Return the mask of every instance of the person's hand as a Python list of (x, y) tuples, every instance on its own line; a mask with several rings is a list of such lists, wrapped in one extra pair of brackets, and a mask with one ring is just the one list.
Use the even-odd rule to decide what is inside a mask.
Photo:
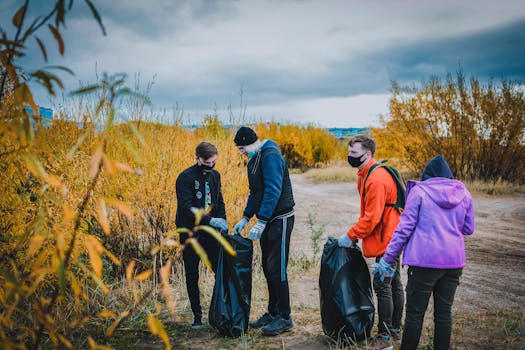
[(391, 277), (395, 275), (396, 270), (382, 258), (381, 258), (379, 262), (374, 264), (375, 269), (372, 272), (373, 276), (374, 275), (378, 273), (380, 274), (380, 279), (383, 283), (385, 277)]
[(258, 220), (257, 222), (252, 228), (248, 234), (248, 239), (249, 237), (252, 241), (260, 239), (261, 236), (266, 226), (266, 222), (261, 220)]
[(245, 217), (243, 217), (234, 227), (234, 234), (240, 234), (247, 224), (248, 223), (248, 219)]
[(339, 247), (350, 248), (353, 242), (348, 236), (345, 232), (344, 234), (339, 237), (338, 242)]
[(220, 231), (228, 231), (228, 225), (226, 220), (222, 218), (218, 218), (212, 217), (210, 221), (210, 226), (217, 228)]

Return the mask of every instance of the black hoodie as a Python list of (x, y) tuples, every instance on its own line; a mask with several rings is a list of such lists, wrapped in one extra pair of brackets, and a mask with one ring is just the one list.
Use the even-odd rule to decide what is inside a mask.
[(445, 160), (442, 155), (438, 155), (431, 160), (426, 166), (423, 172), (422, 177), (422, 181), (432, 178), (437, 177), (452, 179), (454, 178), (449, 166)]

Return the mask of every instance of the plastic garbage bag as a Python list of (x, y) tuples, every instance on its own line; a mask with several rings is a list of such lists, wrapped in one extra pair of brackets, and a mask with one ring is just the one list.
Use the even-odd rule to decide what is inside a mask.
[(359, 247), (355, 244), (349, 248), (338, 247), (338, 240), (330, 236), (324, 246), (319, 279), (320, 297), (320, 306), (323, 332), (337, 341), (347, 342), (360, 340), (370, 336), (374, 321), (374, 304), (369, 270), (366, 262)]
[(227, 236), (237, 254), (235, 257), (225, 253), (223, 247), (220, 245), (215, 278), (215, 283), (209, 311), (209, 321), (210, 325), (217, 329), (221, 335), (231, 337), (238, 337), (247, 332), (250, 313), (252, 276), (252, 264), (253, 248), (252, 241), (239, 235)]

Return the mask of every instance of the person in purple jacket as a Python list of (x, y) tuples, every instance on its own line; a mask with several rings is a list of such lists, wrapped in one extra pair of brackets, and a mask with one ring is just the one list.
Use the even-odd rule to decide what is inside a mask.
[(392, 275), (395, 270), (391, 267), (403, 249), (403, 265), (408, 265), (408, 282), (406, 288), (406, 304), (405, 325), (400, 349), (417, 349), (421, 334), (423, 321), (431, 293), (434, 299), (434, 349), (449, 349), (452, 324), (451, 310), (455, 294), (463, 268), (466, 264), (464, 236), (472, 234), (475, 228), (473, 201), (470, 193), (462, 182), (454, 179), (451, 170), (443, 157), (439, 154), (427, 164), (423, 172), (422, 181), (407, 181), (406, 205), (392, 239), (388, 246), (384, 255), (372, 273), (379, 273), (383, 278)]

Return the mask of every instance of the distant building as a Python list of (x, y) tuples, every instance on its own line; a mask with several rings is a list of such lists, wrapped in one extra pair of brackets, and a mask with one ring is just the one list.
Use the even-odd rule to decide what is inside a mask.
[(370, 128), (328, 128), (327, 130), (337, 138), (339, 139), (350, 138), (356, 135), (361, 134), (369, 134), (370, 132)]

